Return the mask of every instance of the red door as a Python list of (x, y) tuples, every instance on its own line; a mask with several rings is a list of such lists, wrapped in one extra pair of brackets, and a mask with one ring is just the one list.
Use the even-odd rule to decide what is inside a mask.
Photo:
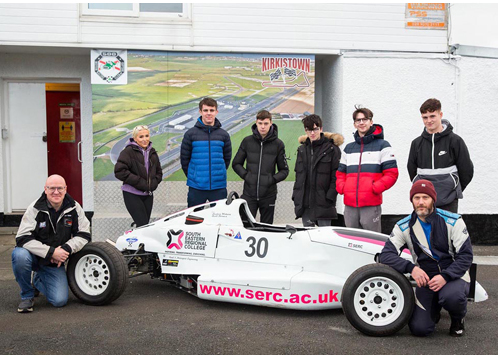
[(46, 91), (47, 126), (48, 175), (58, 174), (65, 178), (68, 189), (67, 192), (78, 202), (82, 205), (82, 173), (80, 144), (81, 140), (81, 133), (80, 124), (81, 120), (80, 109), (80, 92)]

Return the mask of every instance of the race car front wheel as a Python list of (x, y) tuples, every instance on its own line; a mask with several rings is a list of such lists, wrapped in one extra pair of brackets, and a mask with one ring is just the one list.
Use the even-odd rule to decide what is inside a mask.
[(127, 285), (128, 269), (124, 258), (120, 252), (113, 246), (104, 242), (93, 242), (87, 244), (82, 250), (70, 257), (67, 269), (68, 282), (73, 294), (85, 304), (94, 305), (103, 305), (111, 303), (119, 297), (124, 291)]
[(399, 331), (409, 322), (414, 306), (414, 293), (411, 284), (405, 276), (388, 266), (380, 264), (370, 264), (362, 267), (355, 271), (348, 279), (343, 287), (342, 302), (343, 310), (349, 322), (359, 331), (370, 336), (386, 336), (391, 335)]

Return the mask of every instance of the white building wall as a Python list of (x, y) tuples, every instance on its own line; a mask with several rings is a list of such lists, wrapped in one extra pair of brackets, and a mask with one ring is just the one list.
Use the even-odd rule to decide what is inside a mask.
[(78, 9), (77, 4), (63, 3), (50, 4), (36, 3), (27, 4), (17, 3), (0, 3), (0, 43), (3, 42), (49, 43), (76, 43), (78, 39), (77, 35), (78, 31)]
[(450, 34), (449, 43), (471, 46), (493, 47), (498, 49), (498, 23), (496, 19), (498, 15), (498, 4), (492, 4), (488, 3), (484, 4), (472, 3), (452, 3), (450, 6)]
[(130, 49), (134, 48), (141, 49), (152, 45), (154, 49), (159, 49), (172, 50), (176, 48), (184, 48), (189, 50), (192, 39), (192, 28), (191, 24), (179, 24), (135, 23), (116, 22), (118, 23), (96, 22), (89, 22), (81, 21), (81, 42), (84, 44), (95, 44), (104, 45), (108, 47)]
[(320, 62), (322, 69), (321, 74), (321, 86), (315, 90), (321, 90), (320, 97), (321, 104), (320, 106), (321, 110), (320, 114), (324, 122), (324, 131), (343, 133), (343, 124), (342, 120), (343, 104), (343, 56), (327, 56)]
[[(489, 214), (498, 212), (498, 190), (493, 188), (493, 183), (498, 173), (498, 167), (493, 162), (494, 141), (492, 137), (498, 134), (498, 126), (484, 123), (483, 117), (492, 120), (498, 87), (498, 73), (495, 69), (498, 63), (497, 59), (461, 58), (456, 62), (458, 68), (444, 59), (411, 57), (406, 55), (402, 58), (389, 58), (389, 54), (376, 58), (348, 53), (343, 57), (343, 96), (341, 121), (346, 144), (353, 141), (352, 133), (354, 129), (352, 119), (355, 103), (370, 108), (374, 113), (373, 122), (383, 125), (386, 138), (395, 150), (400, 174), (397, 183), (389, 190), (384, 193), (383, 214), (407, 214), (412, 211), (408, 195), (411, 184), (406, 167), (411, 141), (421, 134), (424, 127), (420, 115), (419, 108), (426, 99), (433, 97), (438, 98), (442, 103), (443, 117), (449, 120), (454, 127), (454, 132), (461, 136), (468, 146), (475, 168), (475, 177), (464, 192), (464, 199), (460, 201), (459, 212), (466, 214)], [(338, 205), (338, 209), (342, 212), (342, 205)]]
[(312, 4), (308, 3), (296, 4), (227, 4), (194, 4), (193, 11), (194, 47), (199, 48), (212, 48), (245, 50), (272, 51), (279, 50), (321, 53), (326, 53), (335, 49), (422, 51), (444, 52), (446, 48), (446, 31), (426, 31), (405, 29), (405, 4)]
[(459, 91), (460, 105), (459, 123), (457, 133), (463, 137), (469, 149), (475, 168), (474, 178), (464, 193), (464, 198), (461, 202), (461, 210), (468, 213), (498, 214), (498, 191), (497, 187), (498, 168), (496, 154), (496, 137), (498, 137), (498, 126), (494, 123), (497, 117), (498, 97), (498, 59), (475, 58), (463, 57), (458, 64), (460, 69)]
[(406, 167), (411, 141), (423, 131), (423, 125), (418, 108), (427, 98), (436, 97), (442, 101), (445, 111), (445, 117), (452, 117), (455, 97), (453, 82), (453, 67), (438, 59), (427, 59), (406, 57), (402, 58), (370, 57), (354, 57), (352, 53), (344, 56), (343, 65), (343, 105), (342, 116), (343, 134), (346, 140), (345, 144), (352, 142), (354, 129), (352, 115), (356, 105), (361, 105), (372, 110), (374, 114), (373, 122), (383, 125), (384, 131), (384, 137), (395, 150), (399, 171), (399, 177), (397, 183), (389, 190), (383, 194), (384, 201), (382, 208), (384, 214), (407, 214), (411, 212), (408, 194), (411, 184)]
[[(92, 143), (93, 139), (92, 118), (92, 103), (90, 77), (90, 56), (58, 56), (26, 54), (0, 54), (0, 85), (3, 89), (5, 79), (18, 80), (33, 80), (39, 82), (81, 82), (81, 88), (80, 96), (81, 104), (82, 159), (83, 185), (83, 203), (86, 211), (94, 211), (93, 186), (93, 160)], [(4, 123), (5, 115), (3, 94), (0, 98), (0, 122)], [(0, 212), (3, 212), (4, 203), (3, 199), (4, 191), (0, 183)], [(4, 176), (6, 168), (0, 162), (0, 176)], [(2, 145), (0, 143), (0, 157), (3, 157)], [(39, 186), (41, 192), (43, 187)]]
[(78, 4), (0, 4), (0, 44), (57, 45), (92, 48), (96, 47), (163, 50), (224, 51), (283, 53), (336, 53), (345, 49), (436, 52), (446, 52), (447, 30), (427, 30), (405, 29), (405, 4), (263, 4), (235, 4), (229, 3), (217, 4), (191, 3), (191, 19), (165, 22), (114, 17), (100, 21), (96, 18), (82, 15)]

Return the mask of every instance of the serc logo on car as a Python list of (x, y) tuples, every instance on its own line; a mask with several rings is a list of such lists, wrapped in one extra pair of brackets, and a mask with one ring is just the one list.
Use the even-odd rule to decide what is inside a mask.
[(178, 250), (182, 249), (183, 245), (182, 239), (185, 233), (181, 230), (175, 232), (173, 229), (169, 230), (167, 234), (168, 236), (167, 248), (170, 249), (176, 248)]

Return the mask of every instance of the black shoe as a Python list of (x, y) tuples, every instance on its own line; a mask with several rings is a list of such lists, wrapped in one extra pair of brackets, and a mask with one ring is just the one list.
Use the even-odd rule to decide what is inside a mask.
[(18, 312), (21, 313), (26, 313), (33, 312), (34, 300), (35, 299), (23, 299), (19, 305), (18, 308)]
[(450, 331), (450, 335), (454, 337), (460, 337), (464, 335), (465, 326), (464, 325), (464, 319), (458, 320), (456, 320), (452, 319), (451, 322)]

